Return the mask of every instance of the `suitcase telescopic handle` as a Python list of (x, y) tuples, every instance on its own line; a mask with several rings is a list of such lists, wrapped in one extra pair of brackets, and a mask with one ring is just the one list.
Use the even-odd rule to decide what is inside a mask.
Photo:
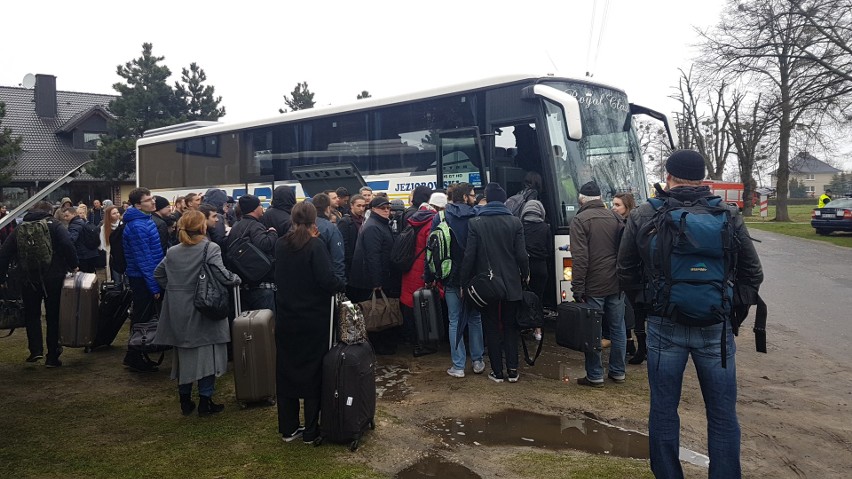
[(238, 284), (233, 286), (234, 294), (235, 314), (235, 318), (240, 316), (242, 312), (240, 298), (239, 290), (239, 286)]

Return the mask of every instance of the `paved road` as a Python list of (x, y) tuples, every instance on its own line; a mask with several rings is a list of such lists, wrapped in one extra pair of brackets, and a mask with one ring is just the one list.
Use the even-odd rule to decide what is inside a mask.
[(811, 241), (750, 228), (750, 236), (763, 242), (755, 244), (763, 265), (765, 278), (760, 294), (768, 305), (768, 335), (771, 342), (773, 324), (780, 324), (799, 333), (819, 351), (845, 363), (852, 351), (852, 248), (845, 248), (817, 241)]

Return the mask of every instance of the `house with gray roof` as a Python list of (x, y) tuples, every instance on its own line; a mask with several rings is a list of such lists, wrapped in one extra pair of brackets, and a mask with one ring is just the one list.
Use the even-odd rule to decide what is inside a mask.
[[(12, 130), (13, 136), (22, 138), (22, 150), (16, 161), (14, 171), (9, 184), (0, 189), (0, 200), (14, 206), (32, 195), (73, 168), (89, 160), (96, 150), (101, 134), (107, 133), (107, 122), (112, 116), (109, 110), (109, 104), (116, 96), (112, 95), (62, 91), (56, 90), (56, 76), (37, 74), (34, 88), (0, 86), (0, 101), (6, 104), (6, 115), (2, 120), (2, 126)], [(111, 183), (95, 178), (84, 172), (74, 181), (54, 192), (48, 199), (54, 202), (67, 195), (76, 204), (81, 201), (91, 206), (93, 199), (118, 199), (121, 191), (135, 182)]]
[[(795, 178), (803, 183), (808, 196), (813, 197), (818, 197), (822, 195), (831, 182), (834, 175), (842, 172), (842, 170), (836, 168), (816, 158), (812, 155), (806, 152), (800, 152), (789, 161), (789, 177), (791, 180)], [(771, 173), (771, 184), (777, 184), (777, 169)]]

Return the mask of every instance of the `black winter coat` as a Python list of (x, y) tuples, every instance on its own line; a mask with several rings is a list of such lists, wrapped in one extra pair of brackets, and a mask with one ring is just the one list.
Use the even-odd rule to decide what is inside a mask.
[[(248, 236), (251, 243), (272, 259), (274, 256), (276, 244), (279, 238), (275, 230), (270, 231), (259, 221), (253, 217), (245, 214), (232, 228), (228, 236), (228, 247), (244, 236)], [(274, 267), (264, 279), (260, 282), (274, 282)], [(226, 261), (226, 265), (229, 269), (234, 270), (230, 265)], [(257, 285), (245, 282), (243, 283), (252, 286)]]
[(347, 279), (350, 277), (352, 261), (359, 232), (364, 220), (362, 217), (360, 222), (355, 219), (351, 214), (347, 214), (336, 224), (341, 233), (344, 243), (344, 259)]
[(468, 235), (464, 259), (461, 271), (461, 285), (467, 285), (472, 277), (481, 272), (486, 272), (490, 261), (491, 269), (504, 281), (507, 292), (506, 301), (520, 301), (522, 297), (522, 282), (530, 276), (529, 263), (521, 220), (511, 214), (501, 202), (490, 202), (478, 210), (476, 217), (469, 220), (468, 227)]
[(331, 304), (331, 295), (343, 290), (344, 284), (334, 275), (330, 257), (323, 242), (318, 238), (313, 238), (299, 250), (291, 250), (282, 237), (276, 244), (275, 250), (276, 316), (275, 332), (277, 351), (277, 390), (286, 398), (319, 398), (322, 379), (322, 360), (329, 347)]
[(283, 237), (289, 232), (291, 225), (291, 211), (296, 202), (295, 194), (292, 187), (283, 185), (277, 187), (273, 193), (273, 199), (271, 205), (265, 212), (261, 220), (264, 226), (275, 228), (279, 237)]
[(394, 237), (388, 226), (389, 220), (377, 214), (371, 214), (364, 223), (360, 230), (353, 255), (349, 285), (363, 289), (371, 289), (381, 287), (387, 292), (398, 291), (400, 286), (398, 282), (394, 282), (391, 267), (390, 256), (394, 241)]
[(152, 213), (151, 217), (155, 224), (158, 232), (164, 255), (165, 255), (168, 250), (170, 246), (170, 241), (171, 237), (170, 230), (170, 226), (169, 222), (165, 219), (161, 217), (156, 213)]
[(78, 260), (87, 260), (97, 258), (99, 254), (97, 248), (92, 249), (83, 244), (81, 237), (86, 221), (76, 215), (68, 225), (68, 230), (72, 243), (74, 243), (77, 254)]
[[(43, 278), (47, 281), (56, 280), (60, 281), (65, 277), (66, 273), (78, 267), (78, 259), (75, 246), (71, 239), (67, 229), (54, 219), (52, 214), (44, 212), (29, 212), (23, 218), (23, 222), (38, 221), (44, 218), (48, 218), (48, 227), (51, 237), (53, 253), (51, 264)], [(0, 247), (0, 278), (4, 278), (8, 272), (9, 264), (12, 260), (17, 260), (17, 228)]]

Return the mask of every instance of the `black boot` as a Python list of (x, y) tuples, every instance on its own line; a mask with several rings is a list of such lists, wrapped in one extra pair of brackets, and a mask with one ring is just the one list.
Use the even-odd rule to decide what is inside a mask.
[(180, 394), (180, 402), (182, 413), (185, 417), (190, 414), (196, 409), (196, 405), (191, 398), (191, 394)]
[(198, 416), (203, 417), (218, 413), (224, 410), (224, 405), (214, 403), (211, 397), (201, 396), (198, 407)]
[(646, 343), (646, 333), (642, 332), (636, 332), (638, 347), (634, 355), (627, 363), (635, 365), (641, 364), (645, 361), (646, 357), (647, 348)]

